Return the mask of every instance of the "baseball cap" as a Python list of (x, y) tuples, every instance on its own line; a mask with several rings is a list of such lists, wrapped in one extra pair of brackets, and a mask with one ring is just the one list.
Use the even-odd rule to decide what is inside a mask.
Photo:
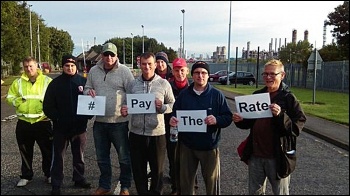
[(111, 52), (116, 55), (117, 53), (117, 48), (115, 44), (109, 42), (109, 43), (104, 44), (102, 49), (102, 53), (109, 52)]

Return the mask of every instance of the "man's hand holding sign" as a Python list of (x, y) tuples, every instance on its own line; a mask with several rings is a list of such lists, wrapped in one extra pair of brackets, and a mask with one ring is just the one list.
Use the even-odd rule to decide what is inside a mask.
[(270, 98), (269, 93), (263, 93), (259, 94), (256, 94), (243, 96), (239, 96), (235, 97), (236, 107), (237, 111), (243, 119), (244, 118), (250, 119), (255, 118), (261, 118), (272, 117), (272, 115), (276, 116), (278, 115), (280, 111), (280, 107), (276, 104), (270, 104)]

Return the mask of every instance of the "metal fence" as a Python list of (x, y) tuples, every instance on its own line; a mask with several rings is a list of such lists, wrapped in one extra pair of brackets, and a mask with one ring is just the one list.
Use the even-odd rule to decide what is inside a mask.
[(7, 63), (1, 59), (1, 79), (5, 78), (13, 74), (12, 65), (9, 63)]
[[(323, 90), (349, 93), (349, 60), (344, 61), (340, 61), (324, 62), (321, 65), (321, 69), (316, 71), (316, 89)], [(292, 87), (299, 87), (313, 89), (314, 85), (314, 70), (308, 70), (304, 68), (299, 64), (286, 64), (285, 67), (286, 76), (284, 80), (285, 83)], [(252, 72), (255, 76), (259, 84), (263, 84), (263, 80), (261, 74), (264, 69), (264, 64), (259, 64), (257, 73), (257, 63), (241, 63), (237, 65), (237, 71), (247, 71)], [(208, 63), (210, 67), (210, 72), (213, 73), (220, 70), (227, 70), (227, 63), (216, 64), (214, 63)], [(236, 65), (231, 64), (230, 69), (231, 71), (235, 71)]]

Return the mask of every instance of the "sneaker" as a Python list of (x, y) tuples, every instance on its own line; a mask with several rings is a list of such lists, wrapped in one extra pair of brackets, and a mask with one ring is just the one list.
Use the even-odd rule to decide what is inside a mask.
[(91, 184), (86, 181), (87, 180), (83, 180), (81, 181), (75, 181), (75, 182), (74, 186), (80, 188), (91, 188)]
[(46, 182), (49, 184), (51, 184), (51, 177), (47, 177), (49, 178), (46, 178)]
[(177, 191), (173, 189), (171, 193), (169, 194), (172, 195), (178, 195), (178, 192)]
[(21, 187), (26, 186), (29, 182), (30, 184), (31, 180), (25, 179), (20, 179), (18, 183), (17, 182), (17, 187)]
[(109, 190), (104, 189), (100, 187), (96, 190), (96, 191), (91, 194), (94, 195), (110, 195), (113, 193)]
[(60, 187), (52, 187), (51, 195), (61, 195), (61, 191)]
[(121, 190), (119, 195), (130, 195), (128, 189), (123, 189)]

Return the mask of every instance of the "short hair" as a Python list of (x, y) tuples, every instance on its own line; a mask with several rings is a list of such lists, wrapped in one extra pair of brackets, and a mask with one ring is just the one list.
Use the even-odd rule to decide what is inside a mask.
[(145, 52), (140, 55), (140, 59), (149, 59), (147, 58), (153, 57), (153, 58), (156, 62), (155, 54), (151, 52)]
[(23, 61), (22, 60), (23, 66), (25, 62), (29, 62), (34, 61), (34, 63), (38, 63), (37, 62), (35, 58), (31, 56), (26, 56), (28, 57), (25, 57)]
[(283, 63), (279, 60), (275, 59), (272, 59), (268, 61), (264, 66), (264, 68), (268, 66), (274, 66), (278, 68), (282, 71), (284, 72), (284, 67)]

